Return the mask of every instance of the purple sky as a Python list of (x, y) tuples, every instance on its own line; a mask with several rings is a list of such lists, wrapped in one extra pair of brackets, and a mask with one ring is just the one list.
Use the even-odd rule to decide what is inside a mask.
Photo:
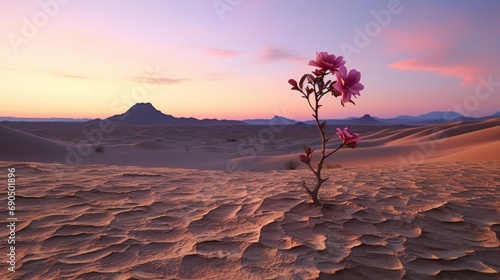
[(344, 56), (347, 68), (360, 70), (365, 87), (355, 105), (340, 106), (340, 99), (325, 96), (320, 118), (341, 118), (369, 114), (380, 117), (391, 117), (404, 114), (415, 115), (438, 110), (454, 110), (465, 115), (484, 116), (500, 111), (500, 21), (500, 1), (483, 1), (293, 1), (219, 0), (148, 1), (46, 0), (30, 1), (4, 0), (0, 3), (2, 14), (0, 21), (0, 115), (22, 117), (105, 117), (123, 112), (136, 102), (150, 102), (162, 112), (180, 117), (244, 119), (249, 118), (267, 118), (278, 115), (301, 120), (312, 119), (306, 102), (298, 92), (291, 91), (287, 81), (315, 69), (307, 65), (318, 50)]

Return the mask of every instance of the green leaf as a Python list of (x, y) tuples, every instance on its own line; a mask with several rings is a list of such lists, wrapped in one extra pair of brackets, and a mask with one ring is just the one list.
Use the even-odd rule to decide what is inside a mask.
[(320, 125), (321, 128), (324, 129), (326, 125), (326, 121), (323, 121)]
[(349, 102), (355, 105), (356, 105), (354, 101), (350, 100), (349, 101)]

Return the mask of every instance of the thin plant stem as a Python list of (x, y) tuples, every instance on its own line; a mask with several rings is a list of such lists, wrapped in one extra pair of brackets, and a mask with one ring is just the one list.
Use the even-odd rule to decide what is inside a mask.
[(329, 139), (327, 139), (324, 131), (325, 125), (321, 124), (319, 118), (319, 110), (320, 106), (319, 102), (324, 93), (316, 91), (316, 83), (314, 83), (314, 93), (315, 103), (313, 107), (308, 97), (309, 106), (310, 105), (314, 112), (313, 116), (315, 119), (316, 127), (317, 125), (321, 138), (321, 156), (316, 170), (312, 167), (310, 163), (308, 165), (311, 170), (315, 174), (317, 182), (315, 188), (311, 191), (306, 185), (304, 180), (303, 182), (303, 186), (311, 197), (312, 197), (314, 204), (319, 205), (321, 204), (318, 198), (318, 193), (320, 188), (322, 184), (330, 178), (322, 178), (321, 173), (324, 163), (325, 159), (340, 149), (344, 144), (343, 142), (338, 148), (327, 154), (326, 153), (326, 145)]

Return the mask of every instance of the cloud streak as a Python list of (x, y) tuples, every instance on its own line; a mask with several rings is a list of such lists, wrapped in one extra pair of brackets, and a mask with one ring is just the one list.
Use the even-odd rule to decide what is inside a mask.
[(201, 47), (199, 48), (203, 49), (203, 54), (208, 56), (227, 57), (229, 58), (234, 57), (240, 55), (240, 52), (232, 50), (215, 48), (207, 47)]
[(91, 77), (79, 75), (70, 74), (66, 73), (51, 73), (51, 75), (63, 78), (78, 79), (91, 79)]
[(191, 81), (190, 79), (180, 78), (172, 78), (162, 77), (142, 76), (133, 76), (128, 78), (128, 79), (136, 82), (152, 84), (156, 84), (167, 85), (176, 84), (184, 82)]
[[(149, 76), (135, 76), (129, 77), (126, 79), (136, 82), (152, 84), (160, 84), (165, 85), (176, 84), (184, 82), (191, 81), (190, 79), (182, 78), (172, 78), (157, 76), (147, 75)], [(63, 78), (76, 79), (93, 79), (92, 77), (65, 73), (50, 73), (51, 75)]]
[[(443, 33), (437, 34), (430, 31), (420, 33), (416, 32), (408, 32), (404, 30), (393, 30), (386, 30), (383, 34), (385, 40), (389, 42), (388, 47), (391, 52), (404, 53), (417, 53), (438, 52), (450, 48), (450, 43), (443, 39)], [(429, 29), (423, 28), (427, 31)]]
[(474, 86), (477, 82), (477, 77), (484, 73), (483, 69), (476, 67), (468, 65), (439, 65), (426, 62), (416, 58), (394, 62), (389, 67), (402, 70), (422, 71), (435, 73), (441, 75), (441, 76), (454, 77), (462, 79), (460, 86), (465, 87)]
[(468, 22), (461, 13), (450, 13), (448, 18), (437, 17), (430, 21), (426, 22), (412, 22), (415, 26), (405, 26), (389, 30), (384, 35), (387, 42), (387, 50), (393, 53), (404, 54), (411, 59), (398, 60), (390, 64), (388, 67), (401, 70), (424, 71), (447, 77), (455, 77), (461, 80), (460, 87), (464, 87), (474, 86), (477, 82), (478, 76), (493, 72), (495, 67), (491, 61), (492, 59), (480, 52), (472, 51), (472, 49), (477, 47), (475, 43), (472, 43), (477, 35), (474, 29)]
[(295, 54), (281, 48), (273, 46), (270, 46), (266, 47), (260, 52), (259, 57), (260, 60), (265, 63), (272, 63), (284, 61), (293, 62), (302, 62), (306, 60), (306, 58), (301, 55)]

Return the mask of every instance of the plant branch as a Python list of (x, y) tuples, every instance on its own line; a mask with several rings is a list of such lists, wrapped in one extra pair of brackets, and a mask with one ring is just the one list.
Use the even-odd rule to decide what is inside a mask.
[(311, 103), (309, 96), (307, 98), (306, 96), (307, 102), (308, 100), (309, 105), (314, 112), (315, 110), (312, 104)]
[(325, 157), (326, 159), (328, 157), (337, 151), (343, 146), (346, 144), (342, 143), (341, 144), (341, 145), (333, 151), (327, 154)]
[(318, 179), (322, 179), (320, 175), (323, 164), (325, 158), (326, 142), (326, 138), (325, 134), (324, 129), (320, 123), (319, 118), (319, 99), (317, 94), (315, 91), (316, 101), (316, 106), (314, 110), (315, 116), (315, 121), (320, 133), (321, 139), (321, 157), (319, 163), (318, 162), (317, 175)]
[(307, 187), (304, 180), (303, 182), (302, 180), (302, 185), (305, 189), (311, 196), (312, 192), (308, 187), (307, 189)]

